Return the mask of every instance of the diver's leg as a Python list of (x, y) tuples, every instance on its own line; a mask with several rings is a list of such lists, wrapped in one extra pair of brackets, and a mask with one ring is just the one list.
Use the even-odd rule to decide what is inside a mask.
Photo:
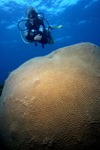
[(48, 41), (48, 44), (52, 44), (51, 45), (54, 43), (53, 39), (51, 35), (51, 29), (49, 29), (48, 32), (48, 39), (47, 37)]

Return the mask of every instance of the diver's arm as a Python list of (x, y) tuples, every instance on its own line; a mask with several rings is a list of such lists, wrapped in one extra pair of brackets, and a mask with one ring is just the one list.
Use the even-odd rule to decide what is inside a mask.
[(39, 34), (34, 37), (34, 41), (40, 41), (42, 39), (42, 35)]
[(38, 34), (34, 37), (34, 41), (40, 41), (42, 38), (42, 34), (43, 36), (44, 29), (42, 25), (40, 25), (38, 32)]
[(43, 35), (44, 30), (43, 25), (40, 25), (39, 29), (39, 33), (40, 31)]

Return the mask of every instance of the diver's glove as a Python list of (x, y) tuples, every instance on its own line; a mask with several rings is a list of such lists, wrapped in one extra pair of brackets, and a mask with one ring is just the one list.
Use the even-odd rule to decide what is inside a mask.
[(34, 37), (34, 41), (40, 41), (42, 39), (42, 35), (39, 34)]

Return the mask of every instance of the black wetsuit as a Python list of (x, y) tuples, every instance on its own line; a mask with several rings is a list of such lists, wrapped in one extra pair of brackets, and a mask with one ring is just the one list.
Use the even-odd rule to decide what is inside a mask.
[[(34, 37), (39, 34), (42, 35), (42, 39), (39, 41), (37, 42), (42, 43), (42, 47), (44, 47), (44, 44), (50, 43), (50, 37), (51, 39), (50, 34), (47, 30), (45, 30), (44, 22), (43, 24), (43, 19), (36, 18), (34, 21), (33, 25), (31, 24), (29, 18), (27, 21), (25, 25), (27, 27), (28, 35), (26, 38), (29, 42), (35, 42), (35, 45), (37, 45), (36, 41), (34, 41)], [(39, 31), (39, 28), (41, 24), (43, 27), (43, 32)]]

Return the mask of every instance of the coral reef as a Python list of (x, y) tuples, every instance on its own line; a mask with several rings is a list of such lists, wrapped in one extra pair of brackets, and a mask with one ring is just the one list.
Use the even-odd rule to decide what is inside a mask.
[(2, 94), (0, 102), (0, 134), (6, 146), (11, 150), (78, 150), (91, 149), (91, 147), (95, 150), (96, 146), (100, 146), (100, 48), (92, 43), (81, 43), (59, 49), (44, 57), (39, 57), (32, 59), (28, 61), (23, 64), (18, 68), (11, 73), (5, 83)]

